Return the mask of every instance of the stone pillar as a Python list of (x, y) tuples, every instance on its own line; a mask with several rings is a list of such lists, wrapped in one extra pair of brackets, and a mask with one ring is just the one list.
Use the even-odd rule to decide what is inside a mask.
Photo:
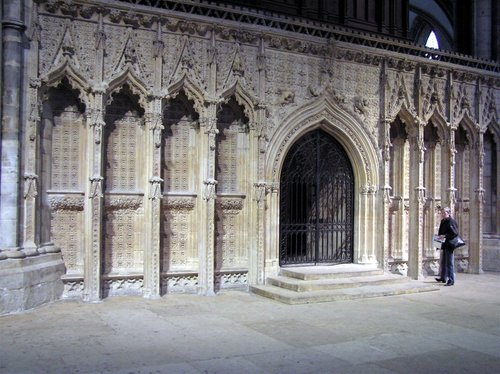
[(205, 177), (203, 181), (203, 199), (205, 202), (203, 209), (203, 218), (200, 222), (205, 222), (205, 226), (202, 232), (202, 238), (199, 245), (199, 258), (200, 266), (198, 284), (198, 293), (207, 296), (214, 295), (215, 277), (215, 205), (217, 180), (215, 180), (216, 137), (218, 133), (216, 115), (216, 103), (210, 103), (207, 112), (208, 116), (203, 119), (201, 125), (206, 135), (206, 139), (202, 148), (202, 154), (205, 154), (206, 159)]
[(101, 282), (101, 274), (103, 231), (103, 212), (104, 208), (103, 195), (103, 149), (104, 133), (103, 129), (105, 125), (104, 118), (104, 91), (100, 90), (95, 90), (93, 94), (93, 100), (92, 107), (87, 109), (88, 140), (87, 142), (88, 166), (89, 176), (87, 187), (85, 202), (85, 244), (84, 267), (84, 281), (83, 300), (89, 302), (100, 302), (102, 289)]
[[(251, 261), (252, 265), (256, 263), (255, 276), (251, 283), (258, 284), (264, 284), (264, 265), (265, 227), (266, 196), (267, 192), (267, 183), (263, 182), (258, 182), (254, 184), (255, 190), (255, 200), (257, 204), (256, 225), (256, 236), (257, 234), (256, 246), (251, 247), (256, 256), (255, 261)], [(254, 255), (250, 254), (251, 258)]]
[(279, 255), (280, 246), (279, 242), (280, 238), (279, 219), (280, 206), (279, 195), (279, 185), (277, 182), (269, 184), (267, 187), (266, 204), (269, 207), (266, 211), (266, 223), (265, 239), (265, 277), (276, 276), (279, 271)]
[(161, 154), (162, 132), (163, 128), (161, 111), (162, 105), (160, 98), (156, 98), (152, 104), (152, 113), (146, 114), (146, 126), (149, 130), (146, 145), (148, 151), (147, 164), (147, 171), (146, 175), (150, 175), (149, 182), (149, 190), (148, 197), (145, 201), (145, 226), (144, 269), (143, 296), (147, 298), (160, 298), (161, 289), (160, 239), (161, 210), (162, 194), (161, 163)]
[(470, 204), (470, 230), (468, 247), (469, 253), (469, 261), (468, 272), (476, 274), (482, 273), (482, 250), (483, 228), (483, 217), (484, 195), (485, 191), (483, 187), (484, 153), (484, 130), (480, 130), (477, 141), (474, 147), (475, 152), (471, 152), (471, 165), (478, 165), (479, 168), (471, 167), (471, 190), (474, 189), (471, 193), (471, 201), (475, 202)]
[(447, 180), (446, 183), (447, 188), (446, 191), (446, 199), (443, 199), (444, 203), (442, 207), (447, 206), (454, 212), (456, 201), (455, 175), (455, 160), (457, 152), (455, 146), (455, 130), (450, 126), (450, 130), (448, 142), (448, 160), (447, 165), (448, 169), (446, 175)]
[(425, 123), (423, 122), (417, 122), (411, 130), (410, 137), (410, 181), (409, 222), (409, 241), (408, 264), (408, 276), (414, 279), (419, 279), (423, 277), (422, 266), (423, 255), (422, 251), (423, 247), (423, 210), (425, 202), (425, 188), (423, 185), (423, 176), (424, 154), (425, 149), (423, 140)]
[(493, 26), (492, 22), (494, 15), (493, 13), (492, 2), (497, 0), (475, 0), (474, 3), (474, 25), (475, 29), (474, 36), (474, 52), (477, 57), (485, 59), (495, 59), (492, 55), (492, 37), (493, 33), (492, 26)]
[(391, 119), (382, 120), (383, 132), (383, 162), (382, 166), (383, 170), (383, 182), (381, 190), (380, 188), (381, 196), (381, 200), (383, 208), (381, 220), (385, 225), (382, 236), (383, 248), (381, 259), (384, 272), (389, 271), (388, 260), (389, 262), (390, 238), (390, 228), (389, 221), (392, 202), (391, 195), (392, 197), (392, 189), (390, 179), (391, 149), (392, 146), (390, 137)]
[(23, 69), (23, 54), (22, 41), (25, 28), (23, 17), (24, 0), (3, 0), (2, 32), (2, 81), (1, 134), (0, 203), (0, 249), (15, 249), (20, 245), (19, 228), (20, 186), (20, 146), (21, 112), (22, 100), (21, 96)]

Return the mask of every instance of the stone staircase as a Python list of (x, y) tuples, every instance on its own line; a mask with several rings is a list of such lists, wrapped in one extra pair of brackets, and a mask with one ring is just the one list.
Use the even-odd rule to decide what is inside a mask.
[(396, 295), (421, 292), (434, 291), (439, 289), (433, 279), (426, 282), (416, 281), (404, 276), (393, 274), (387, 274), (375, 266), (352, 264), (342, 264), (344, 265), (300, 267), (281, 269), (279, 276), (267, 278), (267, 285), (249, 287), (251, 291), (256, 294), (289, 304), (300, 304), (349, 300), (364, 298)]

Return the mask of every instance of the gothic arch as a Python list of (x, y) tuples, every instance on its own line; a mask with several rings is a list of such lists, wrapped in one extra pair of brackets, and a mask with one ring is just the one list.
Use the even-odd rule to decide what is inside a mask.
[(167, 88), (167, 93), (166, 98), (168, 99), (174, 97), (182, 90), (183, 90), (190, 101), (191, 99), (194, 103), (194, 107), (196, 111), (199, 115), (203, 115), (203, 111), (206, 94), (185, 72), (178, 81), (171, 83)]
[(407, 131), (411, 130), (411, 126), (412, 127), (419, 122), (418, 118), (411, 109), (408, 108), (405, 103), (403, 103), (399, 111), (394, 114), (394, 117), (391, 117), (390, 120), (391, 123), (395, 121), (397, 117), (404, 123), (406, 128), (407, 128)]
[[(353, 262), (369, 264), (380, 263), (384, 260), (377, 244), (380, 240), (379, 232), (374, 225), (379, 213), (377, 207), (377, 191), (380, 184), (379, 177), (379, 165), (380, 161), (377, 149), (366, 129), (361, 123), (338, 105), (332, 96), (325, 94), (317, 100), (299, 109), (288, 117), (270, 139), (270, 148), (267, 156), (266, 179), (275, 186), (279, 186), (283, 166), (288, 151), (297, 140), (311, 130), (320, 129), (333, 137), (344, 149), (351, 164), (354, 178), (354, 204), (355, 208), (354, 219), (354, 245)], [(277, 217), (271, 217), (271, 220), (279, 221)], [(280, 212), (280, 207), (276, 206), (276, 212)]]
[(471, 117), (467, 114), (464, 114), (460, 119), (460, 120), (455, 121), (455, 122), (454, 126), (452, 126), (455, 130), (459, 128), (461, 126), (465, 131), (468, 137), (471, 144), (475, 144), (478, 140), (479, 129), (479, 125), (475, 123)]
[(234, 96), (238, 104), (243, 106), (245, 114), (248, 118), (251, 124), (255, 124), (257, 121), (257, 114), (255, 109), (257, 105), (258, 100), (251, 95), (241, 84), (238, 79), (232, 86), (223, 91), (220, 95), (221, 99), (225, 101), (229, 100), (233, 96)]
[(375, 145), (371, 141), (362, 124), (335, 103), (333, 99), (328, 96), (324, 96), (318, 100), (296, 111), (287, 118), (272, 137), (267, 159), (268, 167), (266, 173), (269, 181), (278, 182), (285, 156), (290, 146), (305, 133), (313, 129), (320, 128), (334, 137), (344, 147), (353, 166), (355, 181), (355, 187), (358, 191), (365, 188), (375, 188), (379, 185), (378, 174), (379, 163)]
[(148, 91), (146, 87), (129, 66), (126, 69), (116, 76), (109, 82), (107, 91), (107, 95), (108, 99), (111, 98), (112, 94), (119, 91), (127, 83), (132, 92), (139, 97), (139, 103), (145, 111), (148, 107)]
[(69, 83), (71, 87), (79, 92), (79, 100), (83, 102), (88, 109), (90, 102), (88, 96), (84, 93), (89, 92), (90, 86), (82, 75), (78, 71), (74, 69), (70, 61), (71, 60), (66, 59), (62, 64), (56, 67), (40, 79), (44, 85), (43, 90), (45, 90), (51, 87), (56, 87), (66, 78)]
[(430, 125), (430, 124), (436, 127), (441, 143), (444, 144), (444, 142), (448, 140), (449, 136), (449, 130), (448, 132), (449, 125), (443, 117), (439, 112), (434, 112), (432, 116), (427, 120), (426, 125)]

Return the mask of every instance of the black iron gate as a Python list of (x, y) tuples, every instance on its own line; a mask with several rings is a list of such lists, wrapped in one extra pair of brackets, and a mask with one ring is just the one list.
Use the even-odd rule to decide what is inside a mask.
[(353, 261), (354, 191), (354, 177), (350, 161), (342, 146), (333, 138), (322, 130), (314, 130), (301, 138), (292, 146), (287, 155), (282, 169), (280, 183), (280, 265), (321, 264), (349, 263)]

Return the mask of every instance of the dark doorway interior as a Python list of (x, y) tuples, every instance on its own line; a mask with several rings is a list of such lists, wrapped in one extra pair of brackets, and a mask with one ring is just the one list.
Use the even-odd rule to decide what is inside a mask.
[(350, 161), (344, 149), (333, 137), (321, 130), (315, 130), (306, 134), (293, 145), (286, 156), (280, 179), (280, 266), (351, 263), (353, 259), (354, 193), (354, 177)]

